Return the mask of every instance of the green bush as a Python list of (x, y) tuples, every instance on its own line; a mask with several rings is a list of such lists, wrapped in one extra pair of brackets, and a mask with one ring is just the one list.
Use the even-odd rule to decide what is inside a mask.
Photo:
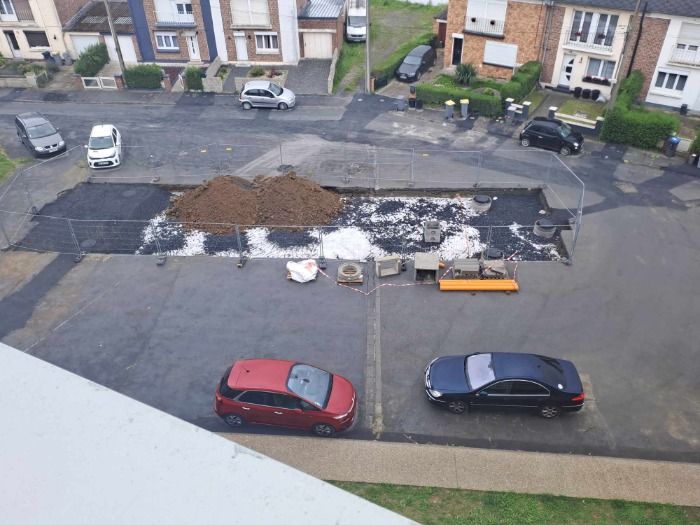
[(691, 144), (689, 152), (692, 154), (700, 154), (700, 130), (698, 130), (697, 134), (694, 140)]
[(533, 61), (522, 65), (509, 81), (502, 85), (500, 89), (502, 99), (512, 98), (517, 102), (521, 102), (532, 90), (538, 82), (541, 70), (541, 63)]
[(260, 77), (264, 75), (265, 73), (264, 68), (260, 66), (255, 66), (250, 69), (249, 74), (250, 77)]
[(99, 72), (109, 61), (109, 57), (106, 45), (103, 43), (98, 43), (90, 46), (79, 56), (74, 65), (74, 71), (81, 76), (86, 77), (95, 77)]
[(163, 78), (163, 72), (160, 66), (153, 64), (143, 64), (127, 68), (126, 68), (123, 75), (126, 86), (133, 89), (139, 88), (148, 89), (156, 89), (161, 87), (161, 81)]
[(374, 66), (372, 70), (372, 76), (375, 77), (375, 87), (381, 87), (387, 84), (392, 78), (396, 70), (400, 65), (407, 54), (414, 48), (419, 45), (429, 45), (433, 43), (434, 36), (431, 32), (422, 34), (415, 38), (404, 43), (400, 46), (386, 58)]
[(475, 67), (471, 64), (459, 64), (456, 69), (455, 76), (457, 82), (463, 85), (469, 85), (475, 79), (477, 75), (477, 71)]
[(459, 109), (459, 101), (462, 99), (469, 99), (470, 109), (478, 111), (482, 115), (491, 117), (502, 115), (502, 106), (500, 97), (476, 92), (462, 88), (442, 86), (438, 86), (427, 84), (418, 84), (416, 87), (416, 94), (418, 99), (429, 105), (442, 105), (448, 100), (453, 100), (456, 104), (455, 108)]
[(203, 86), (202, 79), (203, 73), (201, 69), (195, 66), (191, 66), (185, 69), (185, 77), (186, 81), (187, 89), (191, 91), (196, 90), (202, 90)]
[(606, 111), (604, 124), (601, 133), (601, 139), (608, 142), (621, 143), (649, 149), (656, 147), (658, 143), (674, 133), (678, 128), (680, 123), (677, 116), (661, 112), (651, 111), (634, 106), (644, 83), (644, 75), (638, 71), (634, 71), (630, 76), (621, 82), (617, 98), (613, 107)]
[(25, 62), (17, 65), (17, 71), (22, 74), (33, 73), (36, 75), (39, 75), (47, 70), (44, 64), (35, 62), (31, 63)]

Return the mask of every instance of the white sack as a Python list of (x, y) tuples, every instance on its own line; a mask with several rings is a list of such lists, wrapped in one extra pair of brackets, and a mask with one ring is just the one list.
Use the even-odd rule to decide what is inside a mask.
[(288, 272), (292, 280), (302, 283), (315, 280), (318, 270), (316, 261), (312, 259), (308, 259), (299, 262), (289, 261), (286, 266)]

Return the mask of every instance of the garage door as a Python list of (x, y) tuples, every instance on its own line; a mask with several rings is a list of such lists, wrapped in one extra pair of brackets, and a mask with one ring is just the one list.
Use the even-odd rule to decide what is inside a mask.
[(99, 43), (99, 39), (97, 36), (77, 35), (72, 35), (71, 38), (76, 54), (76, 58), (90, 46)]
[[(137, 64), (137, 57), (131, 36), (118, 36), (122, 56), (125, 64)], [(111, 35), (105, 35), (105, 41), (109, 54), (110, 60), (118, 63), (118, 59), (113, 39)]]
[(319, 58), (328, 59), (332, 58), (333, 51), (332, 44), (332, 33), (311, 33), (305, 32), (303, 34), (304, 48), (304, 58)]

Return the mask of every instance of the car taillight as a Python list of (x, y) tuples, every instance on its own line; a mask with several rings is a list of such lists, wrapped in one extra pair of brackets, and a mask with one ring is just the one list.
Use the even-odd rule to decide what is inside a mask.
[(585, 398), (585, 393), (581, 393), (581, 394), (575, 396), (571, 398), (571, 401), (574, 402), (583, 402)]

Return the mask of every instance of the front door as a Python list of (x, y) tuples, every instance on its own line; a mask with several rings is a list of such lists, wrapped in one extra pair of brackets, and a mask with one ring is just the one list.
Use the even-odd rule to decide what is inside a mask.
[(186, 34), (186, 39), (189, 56), (190, 61), (196, 62), (201, 61), (201, 59), (197, 37), (194, 33), (189, 33), (191, 34)]
[(9, 45), (11, 49), (12, 55), (15, 58), (21, 58), (21, 54), (19, 44), (17, 39), (13, 31), (5, 31), (4, 33)]
[(459, 65), (461, 62), (463, 42), (463, 38), (459, 38), (453, 37), (453, 45), (452, 60), (451, 65)]
[(246, 37), (244, 33), (234, 33), (236, 56), (237, 61), (248, 61), (247, 44)]
[(575, 55), (566, 53), (563, 58), (562, 65), (561, 73), (560, 74), (559, 85), (569, 87), (571, 82), (571, 77), (575, 59)]

